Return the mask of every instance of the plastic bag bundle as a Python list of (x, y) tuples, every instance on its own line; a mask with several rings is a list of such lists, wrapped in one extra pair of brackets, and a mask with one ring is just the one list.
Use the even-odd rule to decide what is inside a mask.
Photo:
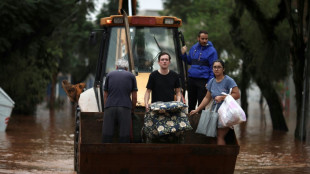
[(246, 116), (243, 110), (233, 97), (231, 95), (223, 93), (225, 94), (223, 95), (227, 95), (224, 101), (218, 110), (219, 116), (219, 120), (223, 125), (227, 127), (235, 125), (246, 121)]

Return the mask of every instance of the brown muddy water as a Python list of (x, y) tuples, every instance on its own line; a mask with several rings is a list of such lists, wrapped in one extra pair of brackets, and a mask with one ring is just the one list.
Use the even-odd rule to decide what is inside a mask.
[(74, 116), (71, 112), (70, 103), (66, 103), (68, 109), (58, 110), (53, 113), (46, 109), (45, 104), (43, 104), (38, 107), (36, 115), (32, 116), (12, 115), (7, 128), (7, 132), (0, 132), (0, 173), (11, 174), (28, 174), (47, 173), (72, 174), (74, 173), (73, 160), (73, 144)]
[[(73, 165), (73, 141), (74, 119), (74, 114), (71, 110), (70, 103), (65, 103), (65, 109), (58, 110), (53, 113), (46, 109), (44, 104), (39, 106), (36, 115), (30, 116), (12, 115), (8, 128), (6, 132), (0, 132), (0, 173), (11, 174), (29, 174), (48, 173), (71, 174), (75, 173)], [(237, 160), (234, 174), (258, 174), (295, 173), (305, 174), (310, 172), (310, 147), (294, 139), (295, 118), (294, 114), (287, 114), (286, 119), (289, 128), (289, 132), (278, 132), (272, 130), (270, 116), (266, 109), (264, 118), (259, 111), (257, 103), (250, 103), (249, 116), (247, 123), (235, 127), (235, 131), (240, 145), (240, 151)]]

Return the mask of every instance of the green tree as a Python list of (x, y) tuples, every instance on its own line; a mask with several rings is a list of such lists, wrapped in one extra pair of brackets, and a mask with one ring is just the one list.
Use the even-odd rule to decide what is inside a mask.
[[(196, 35), (194, 33), (202, 29), (209, 31), (209, 38), (214, 44), (220, 55), (226, 50), (228, 56), (225, 61), (232, 62), (237, 62), (228, 65), (228, 67), (233, 66), (233, 70), (238, 64), (238, 59), (242, 62), (241, 66), (240, 81), (236, 82), (240, 84), (242, 104), (244, 109), (247, 110), (246, 94), (246, 90), (251, 79), (257, 83), (267, 101), (271, 115), (274, 130), (282, 130), (286, 131), (287, 127), (283, 116), (281, 104), (274, 84), (279, 80), (285, 78), (287, 74), (289, 56), (288, 52), (282, 50), (290, 44), (287, 35), (288, 26), (281, 15), (283, 10), (281, 5), (277, 8), (278, 1), (259, 1), (259, 3), (254, 2), (236, 1), (223, 1), (199, 0), (193, 2), (191, 9), (196, 9), (185, 14), (187, 23), (184, 23), (185, 36), (193, 35), (191, 40), (195, 40)], [(256, 8), (248, 9), (243, 3), (256, 6)], [(260, 12), (260, 7), (264, 7), (264, 11)], [(164, 2), (170, 2), (175, 0), (167, 0)], [(256, 22), (255, 17), (259, 18)], [(171, 15), (175, 13), (170, 11)]]
[[(97, 14), (95, 23), (98, 25), (100, 24), (100, 19), (106, 17), (108, 17), (112, 15), (119, 15), (118, 12), (119, 4), (119, 0), (109, 0), (105, 3), (103, 3), (101, 8), (100, 9), (99, 13)], [(126, 11), (127, 15), (129, 15), (128, 10), (128, 0), (122, 0), (123, 4), (122, 6), (125, 11)], [(132, 2), (132, 13), (134, 13), (134, 8), (136, 8), (135, 12), (138, 13), (139, 9), (139, 1), (136, 1), (136, 7), (134, 7), (134, 2)]]
[(186, 44), (189, 48), (197, 42), (197, 35), (200, 30), (204, 30), (208, 31), (209, 35), (209, 39), (213, 44), (217, 51), (220, 58), (224, 59), (228, 66), (227, 67), (226, 72), (235, 78), (237, 78), (236, 71), (239, 66), (239, 61), (238, 56), (240, 53), (235, 48), (229, 34), (230, 29), (229, 20), (229, 16), (232, 12), (232, 8), (233, 4), (231, 1), (221, 0), (216, 1), (204, 0), (187, 1), (182, 3), (176, 0), (164, 0), (164, 10), (161, 15), (172, 15), (181, 18), (183, 22), (182, 30), (186, 39)]
[[(1, 85), (4, 89), (12, 98), (16, 104), (14, 109), (14, 113), (31, 114), (36, 110), (36, 105), (41, 102), (46, 94), (46, 89), (47, 85), (55, 74), (59, 71), (59, 63), (66, 51), (70, 52), (72, 50), (64, 50), (61, 41), (65, 40), (62, 30), (69, 23), (75, 22), (78, 18), (77, 14), (82, 13), (84, 17), (88, 10), (93, 7), (92, 1), (61, 0), (61, 1), (50, 0), (42, 1), (28, 1), (4, 0), (0, 2), (0, 15), (3, 20), (0, 25), (1, 34), (0, 35), (0, 79)], [(70, 54), (75, 54), (78, 52), (74, 52)]]
[(275, 86), (276, 82), (283, 79), (288, 76), (289, 58), (289, 53), (286, 48), (289, 46), (289, 38), (287, 32), (282, 31), (289, 31), (288, 25), (283, 14), (283, 3), (278, 3), (281, 1), (266, 2), (268, 1), (236, 1), (235, 13), (232, 17), (231, 24), (232, 22), (232, 38), (234, 38), (236, 45), (243, 50), (246, 56), (244, 62), (248, 66), (244, 68), (245, 73), (249, 73), (259, 87), (268, 104), (274, 129), (288, 131), (282, 111), (282, 106), (277, 93), (277, 89)]
[[(293, 79), (295, 84), (295, 88), (297, 109), (297, 120), (295, 132), (295, 137), (301, 140), (304, 140), (306, 135), (305, 125), (306, 123), (307, 117), (303, 117), (303, 115), (307, 116), (307, 110), (305, 101), (303, 100), (303, 95), (309, 96), (309, 88), (304, 88), (304, 81), (307, 77), (305, 72), (306, 68), (307, 53), (305, 51), (307, 47), (308, 43), (309, 28), (307, 27), (309, 24), (309, 20), (306, 18), (309, 17), (309, 2), (304, 0), (298, 1), (293, 1), (285, 0), (277, 1), (278, 5), (278, 13), (272, 18), (266, 20), (265, 15), (260, 15), (267, 12), (263, 10), (267, 8), (259, 8), (258, 4), (251, 0), (249, 1), (242, 0), (237, 2), (243, 4), (252, 17), (258, 24), (263, 36), (268, 38), (268, 44), (272, 44), (273, 41), (282, 39), (282, 43), (286, 43), (290, 42), (290, 45), (286, 45), (277, 53), (283, 53), (283, 50), (289, 50), (285, 48), (290, 48), (290, 52), (293, 72)], [(289, 23), (289, 30), (287, 27), (283, 28), (287, 33), (286, 35), (281, 35), (284, 37), (275, 37), (278, 32), (283, 30), (275, 30), (276, 26), (280, 26), (282, 19)], [(290, 61), (280, 61), (275, 62), (281, 66), (284, 62), (288, 62)], [(291, 39), (283, 39), (288, 37), (286, 36), (291, 36)], [(271, 4), (275, 7), (277, 5)], [(278, 72), (281, 72), (280, 68)]]
[(103, 3), (102, 7), (101, 8), (99, 13), (97, 14), (96, 19), (96, 23), (99, 27), (100, 21), (100, 19), (104, 17), (109, 17), (111, 15), (118, 15), (118, 7), (119, 3), (118, 0), (108, 0), (108, 2), (107, 3)]
[(161, 12), (162, 15), (166, 15), (168, 16), (173, 15), (178, 17), (181, 18), (184, 23), (187, 23), (189, 17), (186, 15), (193, 12), (196, 11), (195, 6), (192, 4), (198, 1), (190, 0), (186, 1), (182, 1), (182, 3), (179, 2), (181, 1), (173, 0), (163, 0), (163, 4), (164, 8), (163, 12)]
[(297, 119), (295, 133), (295, 137), (301, 140), (305, 140), (306, 134), (306, 123), (309, 118), (309, 107), (308, 109), (309, 101), (309, 81), (306, 80), (309, 76), (309, 70), (307, 70), (307, 66), (309, 66), (309, 57), (310, 53), (309, 48), (310, 48), (308, 40), (310, 33), (309, 25), (310, 23), (310, 5), (309, 1), (305, 0), (281, 0), (285, 4), (286, 16), (290, 26), (290, 34), (291, 40), (290, 51), (292, 59), (293, 79), (295, 84), (295, 88), (297, 109)]
[[(87, 20), (86, 15), (94, 10), (94, 5), (92, 1), (83, 0), (76, 4), (73, 8), (69, 16), (63, 20), (61, 22), (52, 34), (51, 39), (49, 43), (49, 54), (50, 59), (54, 59), (55, 62), (57, 62), (57, 66), (52, 68), (53, 70), (52, 74), (51, 93), (49, 104), (50, 108), (53, 109), (55, 101), (55, 92), (57, 77), (60, 72), (65, 73), (71, 73), (73, 83), (78, 83), (84, 80), (89, 73), (89, 72), (93, 71), (95, 62), (92, 55), (94, 54), (89, 54), (92, 49), (88, 47), (88, 39), (90, 31), (92, 30), (94, 26), (92, 22)], [(86, 66), (86, 60), (89, 63)]]

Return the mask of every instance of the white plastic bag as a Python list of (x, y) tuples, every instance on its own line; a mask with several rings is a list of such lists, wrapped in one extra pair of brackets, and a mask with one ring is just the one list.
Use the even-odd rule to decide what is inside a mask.
[(96, 100), (95, 93), (93, 88), (91, 88), (87, 90), (80, 94), (80, 97), (78, 103), (80, 107), (82, 113), (83, 112), (99, 112), (98, 107)]
[(219, 116), (219, 121), (224, 125), (222, 126), (229, 127), (246, 121), (246, 116), (243, 110), (233, 97), (229, 94), (223, 93), (221, 94), (226, 95), (226, 97), (224, 101), (218, 110)]

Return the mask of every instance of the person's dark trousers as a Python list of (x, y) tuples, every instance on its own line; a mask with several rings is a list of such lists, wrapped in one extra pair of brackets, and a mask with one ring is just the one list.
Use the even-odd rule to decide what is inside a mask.
[(102, 142), (105, 143), (112, 143), (113, 140), (114, 128), (117, 122), (119, 126), (119, 143), (130, 143), (130, 138), (131, 118), (131, 110), (130, 108), (122, 107), (108, 107), (110, 108), (105, 108), (104, 113), (103, 123), (102, 132)]
[(205, 96), (207, 91), (206, 89), (206, 85), (208, 80), (203, 78), (191, 78), (191, 76), (188, 80), (188, 105), (189, 103), (188, 112), (192, 111), (190, 110), (195, 110), (197, 102), (198, 100), (198, 106), (199, 106)]

